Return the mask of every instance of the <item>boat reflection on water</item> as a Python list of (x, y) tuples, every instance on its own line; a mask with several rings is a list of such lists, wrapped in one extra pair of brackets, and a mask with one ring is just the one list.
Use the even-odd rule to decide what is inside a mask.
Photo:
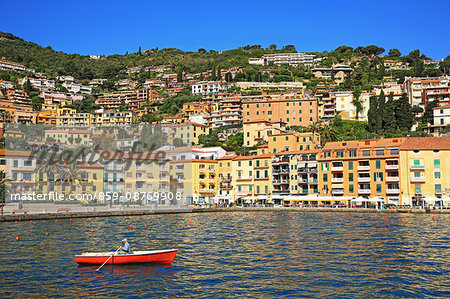
[(96, 271), (99, 265), (77, 265), (76, 270), (77, 274), (83, 278), (84, 280), (89, 281), (99, 277), (110, 276), (117, 276), (122, 277), (126, 276), (133, 277), (170, 277), (174, 276), (178, 269), (171, 264), (143, 263), (140, 264), (127, 264), (111, 265), (107, 264), (100, 271)]

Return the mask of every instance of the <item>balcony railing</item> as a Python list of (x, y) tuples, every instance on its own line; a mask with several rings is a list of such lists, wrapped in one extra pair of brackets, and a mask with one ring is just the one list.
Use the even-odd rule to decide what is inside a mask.
[(400, 190), (398, 189), (387, 189), (386, 192), (388, 194), (399, 194), (400, 192)]
[(359, 166), (358, 167), (358, 171), (368, 171), (370, 170), (370, 166), (368, 165), (361, 165)]
[(370, 182), (370, 177), (358, 177), (358, 182)]
[(399, 177), (397, 176), (388, 176), (387, 178), (386, 176), (386, 181), (389, 182), (397, 182), (399, 181)]
[(340, 195), (344, 194), (344, 190), (342, 189), (332, 189), (331, 192), (331, 194), (336, 195)]
[(410, 165), (410, 170), (424, 170), (425, 168), (425, 166), (423, 165)]
[(397, 164), (388, 164), (385, 166), (386, 170), (397, 170), (399, 169), (399, 165)]
[(359, 189), (358, 192), (360, 194), (370, 194), (371, 192), (371, 190), (369, 189)]
[(332, 178), (331, 181), (333, 183), (343, 183), (344, 181), (344, 179), (342, 178)]
[(333, 166), (332, 168), (331, 166), (331, 171), (334, 172), (343, 171), (343, 166)]
[(410, 179), (412, 183), (424, 183), (425, 181), (425, 177), (411, 177)]

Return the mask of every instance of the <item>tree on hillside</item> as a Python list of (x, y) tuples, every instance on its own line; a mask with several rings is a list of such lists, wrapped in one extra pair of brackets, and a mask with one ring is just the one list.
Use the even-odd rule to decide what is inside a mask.
[(434, 125), (433, 116), (433, 108), (435, 108), (439, 106), (439, 102), (438, 100), (434, 100), (433, 102), (427, 104), (425, 111), (422, 118), (422, 123), (426, 125), (429, 124)]
[(370, 96), (369, 101), (368, 120), (368, 130), (371, 132), (376, 132), (376, 127), (378, 115), (378, 100), (376, 96)]
[(401, 53), (398, 49), (394, 48), (390, 50), (388, 54), (390, 58), (391, 57), (401, 57)]
[(383, 122), (385, 106), (385, 95), (383, 90), (382, 89), (378, 98), (377, 117), (377, 119), (375, 127), (375, 132), (379, 134), (382, 132), (383, 128)]
[(217, 71), (216, 79), (217, 81), (221, 81), (222, 79), (221, 72), (221, 68), (219, 64)]
[(393, 133), (395, 132), (397, 127), (396, 123), (395, 112), (395, 104), (392, 93), (388, 96), (388, 100), (386, 103), (383, 116), (383, 130), (384, 132)]
[(283, 50), (289, 52), (297, 52), (297, 51), (294, 45), (287, 45), (283, 47)]
[(207, 51), (203, 48), (199, 48), (198, 51), (200, 53), (206, 53)]
[(233, 81), (232, 74), (229, 72), (228, 71), (225, 75), (225, 81), (228, 82), (228, 83)]
[(413, 115), (411, 106), (409, 102), (409, 100), (406, 94), (404, 93), (396, 102), (395, 114), (395, 118), (397, 123), (397, 127), (401, 130), (405, 131), (409, 131), (411, 128), (414, 122), (414, 115)]
[(351, 94), (353, 95), (352, 104), (354, 105), (355, 109), (355, 119), (358, 120), (359, 118), (359, 113), (363, 111), (363, 107), (361, 102), (360, 99), (361, 92), (360, 90), (356, 90)]
[(216, 80), (216, 72), (214, 64), (211, 71), (211, 80), (214, 81)]
[(269, 50), (276, 50), (277, 48), (276, 44), (272, 44), (269, 46)]

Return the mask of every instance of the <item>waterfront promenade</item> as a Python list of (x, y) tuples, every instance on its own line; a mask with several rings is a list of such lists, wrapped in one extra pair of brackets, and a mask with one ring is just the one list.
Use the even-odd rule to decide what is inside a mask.
[(247, 212), (251, 211), (256, 212), (279, 211), (304, 212), (325, 212), (362, 213), (429, 213), (450, 214), (450, 209), (425, 209), (417, 208), (411, 209), (406, 208), (378, 209), (369, 208), (325, 207), (240, 207), (218, 208), (199, 208), (187, 206), (157, 205), (148, 205), (144, 206), (140, 205), (93, 205), (67, 204), (45, 203), (24, 203), (20, 205), (17, 203), (8, 203), (3, 208), (3, 213), (0, 217), (0, 222), (11, 221), (38, 220), (70, 218), (106, 217), (157, 214), (201, 213), (228, 212)]

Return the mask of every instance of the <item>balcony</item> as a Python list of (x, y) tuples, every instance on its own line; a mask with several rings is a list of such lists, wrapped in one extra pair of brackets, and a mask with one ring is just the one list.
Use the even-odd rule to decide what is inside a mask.
[(332, 168), (331, 166), (331, 171), (334, 172), (338, 172), (343, 171), (343, 166), (333, 166)]
[(289, 184), (289, 181), (287, 180), (274, 180), (272, 181), (273, 185)]
[(370, 166), (368, 165), (362, 165), (358, 166), (358, 171), (370, 171)]
[(359, 189), (358, 192), (360, 194), (370, 194), (371, 192), (371, 190), (369, 189)]
[(388, 170), (397, 170), (399, 169), (399, 165), (397, 164), (389, 164), (385, 166), (385, 169)]
[(386, 182), (399, 182), (399, 177), (397, 176), (390, 176), (386, 177)]
[(287, 189), (285, 190), (273, 190), (273, 193), (276, 194), (289, 194), (290, 191)]
[(332, 189), (331, 192), (332, 195), (342, 195), (344, 194), (344, 190), (342, 189)]
[(425, 183), (425, 177), (411, 177), (410, 179), (411, 183)]
[(398, 189), (386, 189), (386, 194), (400, 194), (400, 190)]
[(435, 190), (435, 194), (438, 195), (442, 195), (442, 193), (443, 195), (442, 190)]
[(343, 183), (344, 181), (344, 179), (342, 178), (332, 178), (331, 181), (333, 183)]
[(423, 165), (410, 165), (410, 170), (424, 170), (425, 168), (425, 166)]
[(287, 168), (283, 169), (273, 170), (274, 173), (281, 174), (285, 174), (289, 173), (289, 169), (285, 169)]
[(278, 165), (289, 164), (289, 160), (280, 160), (276, 161), (272, 161), (272, 165)]
[(358, 182), (370, 182), (370, 177), (358, 177)]
[(231, 182), (231, 178), (222, 178), (222, 182), (226, 183)]

